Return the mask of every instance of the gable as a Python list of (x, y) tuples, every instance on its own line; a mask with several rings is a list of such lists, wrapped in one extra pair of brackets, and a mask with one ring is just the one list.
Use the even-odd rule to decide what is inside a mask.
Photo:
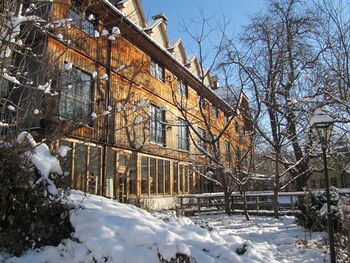
[(165, 27), (164, 22), (162, 22), (157, 26), (155, 27), (151, 35), (151, 36), (156, 42), (162, 46), (162, 47), (167, 48), (169, 44), (167, 33)]
[(200, 66), (198, 60), (195, 56), (192, 56), (187, 65), (187, 66), (191, 73), (195, 75), (197, 78), (201, 78), (201, 73)]
[(185, 50), (183, 46), (182, 41), (183, 40), (179, 39), (169, 48), (168, 49), (174, 58), (178, 61), (184, 65), (186, 64), (187, 60)]
[(135, 24), (140, 27), (142, 28), (146, 26), (146, 21), (145, 17), (144, 12), (141, 5), (140, 0), (122, 0), (124, 1), (120, 1), (117, 5), (119, 10), (129, 19)]

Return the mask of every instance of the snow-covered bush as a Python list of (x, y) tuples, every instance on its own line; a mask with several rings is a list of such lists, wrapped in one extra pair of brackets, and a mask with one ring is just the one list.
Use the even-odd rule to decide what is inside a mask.
[[(315, 193), (307, 192), (305, 196), (305, 200), (301, 203), (299, 207), (300, 211), (297, 215), (297, 221), (299, 224), (312, 231), (323, 231), (327, 229), (327, 200), (325, 192), (321, 192)], [(335, 232), (341, 232), (344, 226), (343, 221), (344, 217), (343, 212), (341, 208), (343, 203), (337, 188), (331, 186), (330, 191), (330, 196), (331, 212), (333, 217), (334, 227)]]
[(62, 239), (67, 238), (73, 229), (69, 220), (69, 207), (62, 201), (65, 195), (62, 191), (58, 191), (59, 187), (54, 183), (63, 175), (58, 161), (55, 157), (51, 155), (47, 145), (43, 143), (36, 143), (29, 133), (23, 133), (18, 137), (17, 142), (0, 142), (0, 249), (6, 250), (12, 254), (19, 255), (27, 249), (40, 247), (44, 245), (56, 245), (60, 243)]

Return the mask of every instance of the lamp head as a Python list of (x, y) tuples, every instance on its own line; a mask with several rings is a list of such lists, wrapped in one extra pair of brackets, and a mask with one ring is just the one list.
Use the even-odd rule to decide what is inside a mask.
[(329, 142), (331, 135), (333, 125), (335, 121), (332, 119), (330, 117), (323, 109), (317, 108), (319, 109), (316, 109), (311, 117), (310, 122), (310, 126), (315, 136), (318, 136), (322, 144), (326, 144)]

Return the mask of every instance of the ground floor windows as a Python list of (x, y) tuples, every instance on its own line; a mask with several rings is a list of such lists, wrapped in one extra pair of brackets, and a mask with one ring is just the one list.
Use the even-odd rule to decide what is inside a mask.
[(189, 163), (181, 162), (177, 161), (119, 149), (113, 147), (82, 142), (77, 140), (71, 139), (71, 141), (61, 141), (60, 146), (67, 146), (72, 149), (67, 156), (67, 164), (66, 169), (70, 171), (73, 187), (83, 191), (125, 201), (150, 196), (165, 196), (189, 193), (196, 193), (204, 189), (202, 179), (196, 172), (200, 169), (205, 170), (204, 166), (195, 166)]

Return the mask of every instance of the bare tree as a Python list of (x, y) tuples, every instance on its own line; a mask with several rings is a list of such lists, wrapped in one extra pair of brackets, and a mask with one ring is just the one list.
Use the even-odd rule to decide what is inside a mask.
[[(190, 101), (183, 96), (179, 95), (175, 80), (172, 90), (173, 103), (180, 114), (181, 122), (172, 125), (179, 127), (186, 127), (190, 142), (193, 147), (190, 154), (203, 156), (207, 161), (207, 171), (196, 171), (202, 178), (211, 182), (224, 193), (225, 205), (225, 213), (230, 214), (231, 193), (239, 187), (244, 200), (244, 207), (248, 208), (245, 196), (245, 187), (249, 179), (254, 135), (249, 107), (246, 96), (241, 89), (233, 90), (230, 84), (232, 73), (229, 64), (225, 65), (221, 62), (224, 51), (227, 47), (227, 39), (226, 30), (229, 24), (225, 20), (221, 23), (217, 22), (214, 27), (212, 18), (207, 18), (202, 11), (200, 18), (191, 22), (198, 26), (199, 30), (195, 32), (190, 26), (184, 25), (184, 32), (188, 34), (196, 44), (200, 71), (200, 85), (197, 89), (198, 98), (196, 105), (192, 105)], [(212, 93), (215, 85), (210, 80), (214, 74), (220, 77), (226, 88), (226, 102), (217, 99), (212, 101), (205, 99), (204, 93)], [(225, 110), (219, 114), (219, 104), (224, 105)], [(250, 220), (246, 209), (245, 209), (247, 219)], [(211, 45), (213, 37), (215, 44)]]
[[(266, 156), (275, 162), (274, 173), (274, 208), (275, 216), (278, 217), (278, 192), (281, 188), (280, 183), (281, 178), (280, 163), (296, 182), (299, 190), (305, 185), (311, 173), (309, 166), (309, 159), (310, 141), (307, 133), (309, 109), (309, 100), (314, 98), (318, 77), (310, 77), (316, 67), (322, 49), (317, 49), (313, 43), (314, 32), (316, 25), (315, 18), (302, 1), (294, 0), (275, 1), (270, 0), (265, 11), (252, 17), (250, 22), (241, 35), (240, 48), (232, 41), (227, 63), (238, 65), (241, 83), (252, 97), (255, 108), (254, 114), (259, 119), (259, 123), (256, 127), (260, 134), (273, 149), (273, 155)], [(292, 149), (293, 155), (284, 154), (291, 151), (286, 149)]]

